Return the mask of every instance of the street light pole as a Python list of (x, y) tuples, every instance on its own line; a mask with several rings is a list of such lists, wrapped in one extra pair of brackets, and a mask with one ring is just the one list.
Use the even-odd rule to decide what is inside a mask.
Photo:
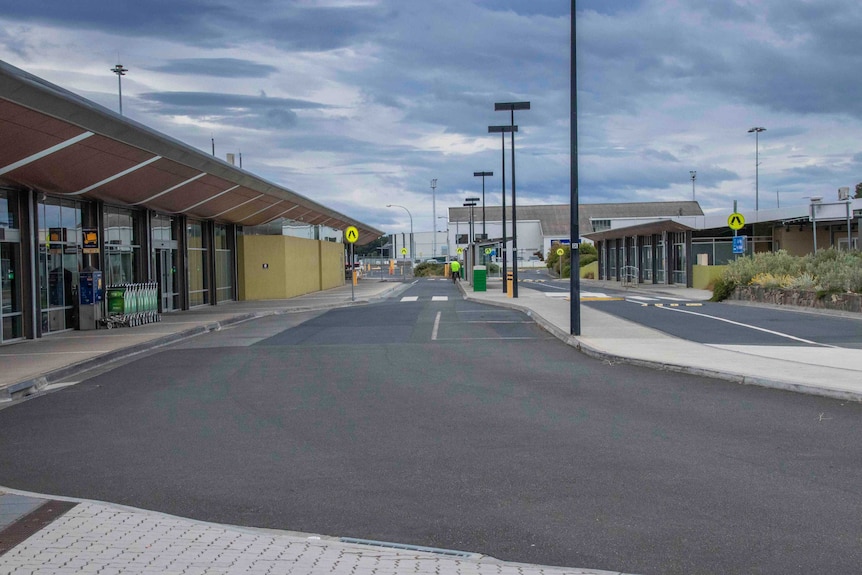
[(759, 212), (759, 133), (767, 130), (762, 127), (753, 127), (747, 131), (750, 133), (755, 133), (756, 141), (756, 197), (755, 210)]
[(506, 211), (505, 158), (505, 133), (518, 130), (517, 126), (512, 125), (504, 126), (488, 126), (489, 133), (501, 133), (502, 155), (502, 214), (501, 218), (502, 222), (502, 276), (504, 279), (502, 289), (503, 293), (507, 293), (508, 289), (505, 279), (507, 276), (507, 258), (508, 244), (506, 226)]
[(432, 198), (432, 208), (433, 222), (432, 231), (434, 232), (432, 235), (432, 258), (437, 256), (436, 255), (436, 194), (437, 178), (431, 180)]
[(118, 79), (119, 106), (119, 111), (120, 115), (123, 115), (122, 104), (122, 94), (121, 77), (125, 75), (128, 70), (118, 63), (115, 67), (109, 70), (117, 75)]
[(413, 222), (412, 215), (409, 209), (404, 206), (400, 205), (388, 204), (387, 207), (397, 207), (403, 209), (407, 212), (410, 219), (410, 249), (409, 247), (411, 262), (411, 268), (415, 257), (414, 250)]
[(485, 176), (493, 176), (493, 172), (487, 171), (481, 171), (479, 172), (474, 172), (474, 177), (482, 177), (482, 219), (483, 227), (482, 229), (483, 239), (487, 239), (486, 226), (485, 201)]
[(696, 201), (695, 198), (695, 182), (697, 174), (697, 172), (695, 171), (690, 171), (690, 175), (692, 183), (692, 201)]
[(449, 238), (449, 233), (450, 233), (448, 216), (440, 216), (436, 219), (443, 219), (447, 221), (446, 232), (447, 237), (446, 240), (446, 259), (447, 263), (450, 260), (451, 250)]
[(570, 170), (570, 271), (570, 335), (581, 335), (580, 284), (579, 215), (578, 166), (577, 116), (576, 31), (576, 0), (572, 0), (570, 20)]
[[(515, 163), (515, 146), (514, 129), (511, 135), (512, 183), (512, 220), (513, 264), (513, 289), (512, 298), (518, 298), (518, 259), (517, 236), (517, 213)], [(495, 103), (495, 111), (502, 111), (509, 110), (511, 113), (511, 121), (510, 125), (514, 127), (514, 110), (530, 110), (530, 102), (510, 102), (508, 103)]]

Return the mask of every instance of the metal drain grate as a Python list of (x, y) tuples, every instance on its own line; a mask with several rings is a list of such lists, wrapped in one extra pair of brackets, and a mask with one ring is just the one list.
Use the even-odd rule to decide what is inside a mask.
[(433, 553), (447, 556), (469, 558), (478, 558), (483, 556), (480, 554), (461, 551), (437, 548), (397, 543), (346, 537), (341, 537), (340, 541), (346, 543), (358, 544), (379, 547), (410, 551)]

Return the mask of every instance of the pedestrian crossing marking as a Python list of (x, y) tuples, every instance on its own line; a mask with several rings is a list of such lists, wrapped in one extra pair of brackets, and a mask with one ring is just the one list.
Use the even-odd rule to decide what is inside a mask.
[[(403, 296), (399, 302), (416, 302), (420, 300), (419, 296)], [(449, 297), (447, 296), (432, 296), (430, 301), (439, 302), (444, 301), (448, 301)]]

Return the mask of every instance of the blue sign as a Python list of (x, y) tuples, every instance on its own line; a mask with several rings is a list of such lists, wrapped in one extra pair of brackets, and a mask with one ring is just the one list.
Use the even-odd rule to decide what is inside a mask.
[(560, 243), (564, 245), (568, 245), (571, 243), (570, 239), (562, 239), (561, 238)]
[(744, 254), (747, 238), (745, 235), (742, 235), (733, 237), (733, 254)]

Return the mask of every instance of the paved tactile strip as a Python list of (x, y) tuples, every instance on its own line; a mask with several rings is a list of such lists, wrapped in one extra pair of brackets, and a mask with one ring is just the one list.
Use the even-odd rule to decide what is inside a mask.
[(77, 503), (62, 501), (49, 500), (3, 529), (0, 533), (0, 557), (13, 549), (17, 545), (23, 542), (36, 533), (76, 506)]
[(85, 501), (13, 549), (0, 559), (0, 573), (62, 574), (87, 573), (137, 575), (270, 574), (391, 575), (403, 573), (453, 575), (529, 575), (598, 574), (607, 572), (505, 563), (490, 559), (462, 559), (426, 553), (364, 547), (313, 537), (273, 533), (196, 522), (164, 515), (118, 508)]

